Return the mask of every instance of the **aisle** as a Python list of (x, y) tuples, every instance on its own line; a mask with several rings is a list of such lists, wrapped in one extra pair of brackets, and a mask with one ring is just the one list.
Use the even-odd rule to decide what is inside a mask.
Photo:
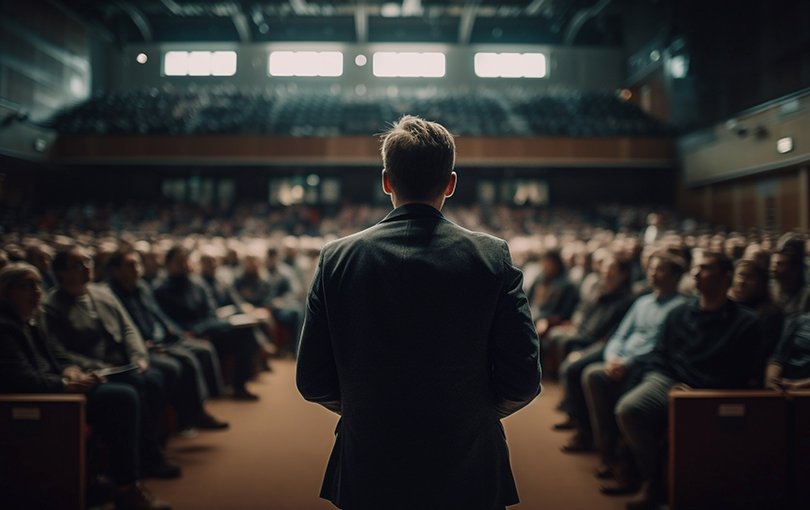
[[(183, 478), (176, 480), (148, 480), (146, 484), (156, 496), (172, 503), (176, 510), (304, 510), (335, 509), (330, 503), (318, 498), (321, 479), (333, 442), (333, 433), (338, 417), (319, 406), (305, 402), (296, 392), (294, 382), (294, 362), (290, 360), (275, 360), (272, 373), (265, 373), (249, 387), (261, 396), (260, 402), (212, 401), (208, 408), (216, 417), (231, 422), (231, 428), (224, 432), (200, 432), (197, 437), (189, 439), (177, 437), (170, 441), (168, 454), (183, 467)], [(596, 463), (595, 454), (565, 455), (558, 451), (570, 434), (551, 431), (551, 426), (563, 417), (553, 410), (559, 399), (559, 386), (548, 384), (542, 395), (528, 407), (503, 421), (512, 455), (512, 463), (522, 503), (511, 508), (522, 510), (622, 510), (628, 498), (605, 497), (598, 493), (599, 481), (591, 475)]]

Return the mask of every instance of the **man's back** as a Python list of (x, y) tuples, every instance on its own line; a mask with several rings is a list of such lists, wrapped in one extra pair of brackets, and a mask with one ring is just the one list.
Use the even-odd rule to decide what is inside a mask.
[(298, 384), (304, 397), (342, 414), (321, 495), (342, 508), (493, 509), (518, 502), (500, 418), (526, 405), (539, 391), (540, 372), (537, 340), (522, 285), (522, 274), (512, 266), (506, 243), (487, 235), (469, 232), (445, 220), (435, 208), (422, 204), (408, 204), (396, 209), (377, 226), (325, 246), (310, 294), (299, 357)]

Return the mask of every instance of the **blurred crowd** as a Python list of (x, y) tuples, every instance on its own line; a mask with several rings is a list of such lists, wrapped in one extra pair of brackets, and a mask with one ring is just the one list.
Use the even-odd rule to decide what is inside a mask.
[(673, 128), (650, 116), (635, 104), (621, 99), (614, 94), (577, 91), (563, 88), (546, 90), (541, 93), (520, 88), (504, 91), (495, 89), (449, 90), (431, 88), (384, 87), (380, 89), (344, 90), (336, 83), (326, 90), (301, 90), (291, 85), (243, 90), (232, 85), (175, 87), (168, 84), (161, 88), (104, 93), (56, 114), (48, 123), (60, 133), (87, 135), (155, 135), (247, 134), (289, 136), (332, 136), (363, 135), (384, 130), (386, 125), (406, 112), (439, 122), (456, 135), (473, 136), (672, 136)]
[[(205, 411), (209, 397), (257, 401), (249, 382), (278, 356), (294, 357), (308, 290), (323, 244), (381, 221), (391, 207), (347, 206), (329, 210), (298, 206), (275, 210), (263, 204), (239, 205), (228, 215), (189, 205), (100, 207), (87, 204), (60, 210), (4, 212), (0, 254), (0, 392), (76, 392), (88, 395), (88, 419), (114, 454), (105, 467), (118, 508), (170, 508), (154, 498), (139, 481), (146, 477), (180, 477), (180, 468), (164, 457), (163, 449), (172, 434), (194, 435), (200, 430), (225, 430), (229, 426)], [(541, 344), (546, 378), (558, 378), (566, 390), (559, 409), (569, 416), (555, 428), (575, 431), (564, 452), (599, 451), (601, 460), (596, 475), (608, 479), (602, 489), (606, 494), (640, 493), (635, 508), (653, 508), (665, 492), (659, 439), (666, 426), (667, 390), (677, 385), (699, 388), (792, 388), (810, 385), (810, 315), (807, 311), (806, 237), (797, 233), (712, 231), (667, 211), (605, 205), (589, 210), (446, 206), (444, 216), (464, 227), (497, 235), (509, 241), (514, 264), (523, 270), (525, 288)], [(173, 427), (166, 427), (166, 412), (173, 416)]]

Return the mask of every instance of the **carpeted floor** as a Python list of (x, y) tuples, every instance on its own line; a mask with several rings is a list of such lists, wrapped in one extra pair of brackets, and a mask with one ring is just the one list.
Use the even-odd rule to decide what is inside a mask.
[[(148, 480), (145, 485), (158, 497), (171, 503), (176, 510), (314, 510), (335, 508), (328, 502), (318, 498), (321, 479), (333, 442), (333, 433), (338, 417), (319, 406), (304, 401), (296, 391), (294, 383), (295, 366), (293, 360), (274, 360), (272, 373), (264, 373), (249, 387), (261, 396), (260, 402), (241, 402), (224, 399), (210, 402), (207, 407), (215, 416), (231, 423), (231, 428), (223, 432), (201, 432), (194, 438), (175, 437), (170, 440), (168, 454), (183, 467), (183, 477), (176, 480)], [(551, 426), (565, 417), (554, 409), (560, 398), (560, 387), (555, 384), (546, 384), (542, 395), (525, 409), (504, 420), (521, 504), (509, 508), (524, 510), (566, 510), (623, 509), (628, 497), (605, 497), (598, 492), (599, 481), (592, 474), (597, 462), (596, 454), (567, 455), (559, 451), (571, 433), (552, 432)]]

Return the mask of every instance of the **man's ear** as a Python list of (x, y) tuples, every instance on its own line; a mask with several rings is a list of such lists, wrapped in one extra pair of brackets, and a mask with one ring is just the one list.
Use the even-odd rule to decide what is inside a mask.
[(451, 197), (454, 193), (456, 187), (457, 181), (457, 174), (454, 172), (452, 172), (447, 186), (444, 192), (444, 197)]
[(388, 195), (392, 195), (393, 191), (391, 187), (389, 178), (387, 173), (385, 169), (383, 169), (382, 172), (382, 183), (383, 191)]

